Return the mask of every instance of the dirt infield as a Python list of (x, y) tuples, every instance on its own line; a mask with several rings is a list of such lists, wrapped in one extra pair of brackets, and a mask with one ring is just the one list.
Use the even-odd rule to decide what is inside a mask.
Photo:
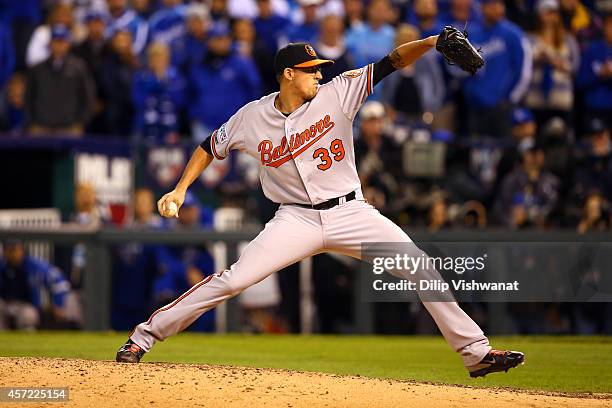
[(396, 407), (403, 406), (426, 407), (513, 407), (518, 406), (541, 407), (612, 407), (612, 400), (609, 395), (600, 396), (592, 395), (573, 397), (562, 395), (538, 394), (506, 390), (484, 389), (426, 384), (397, 381), (280, 370), (184, 364), (150, 363), (131, 365), (104, 361), (28, 358), (0, 358), (0, 386), (41, 386), (70, 387), (70, 404), (0, 404), (0, 406), (76, 406), (100, 408), (114, 406), (147, 407), (260, 407)]

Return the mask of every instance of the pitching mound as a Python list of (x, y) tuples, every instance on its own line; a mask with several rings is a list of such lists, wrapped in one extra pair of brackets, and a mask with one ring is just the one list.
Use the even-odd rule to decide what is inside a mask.
[[(518, 406), (541, 407), (591, 407), (612, 406), (612, 400), (593, 396), (571, 397), (560, 395), (533, 394), (506, 390), (482, 389), (417, 383), (280, 370), (184, 364), (146, 363), (135, 365), (101, 361), (30, 358), (0, 358), (0, 386), (41, 386), (70, 387), (70, 406), (93, 407), (97, 408), (113, 406), (186, 407), (320, 407), (393, 407), (404, 406), (427, 407), (514, 407)], [(51, 404), (39, 404), (47, 407)]]

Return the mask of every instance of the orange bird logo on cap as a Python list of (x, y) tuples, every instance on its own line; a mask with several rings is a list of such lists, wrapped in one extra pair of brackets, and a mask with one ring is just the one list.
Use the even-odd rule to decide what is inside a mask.
[(305, 49), (308, 54), (313, 57), (317, 57), (315, 50), (309, 45), (305, 45)]

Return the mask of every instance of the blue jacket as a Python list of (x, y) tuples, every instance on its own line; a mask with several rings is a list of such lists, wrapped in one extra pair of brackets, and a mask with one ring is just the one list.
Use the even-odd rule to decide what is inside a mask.
[[(50, 296), (52, 304), (57, 307), (63, 307), (66, 296), (70, 290), (70, 285), (60, 270), (56, 267), (46, 262), (27, 256), (26, 256), (20, 269), (26, 273), (29, 292), (29, 300), (35, 307), (39, 308), (43, 307), (42, 300), (43, 293), (47, 292)], [(0, 293), (2, 292), (4, 271), (9, 267), (5, 260), (0, 260)]]
[(612, 45), (607, 44), (603, 41), (599, 41), (592, 44), (584, 53), (581, 66), (578, 77), (578, 84), (585, 92), (585, 102), (588, 107), (598, 109), (612, 109), (612, 78), (603, 79), (598, 76), (597, 72), (603, 63), (612, 60)]
[(508, 102), (515, 104), (520, 102), (530, 84), (532, 73), (532, 61), (531, 48), (525, 35), (517, 26), (505, 19), (492, 26), (480, 25), (471, 25), (470, 39), (476, 48), (481, 47), (485, 65), (476, 75), (468, 78), (464, 82), (464, 94), (469, 104), (474, 107), (491, 107), (503, 102)]
[(194, 267), (201, 271), (205, 277), (214, 273), (214, 261), (209, 252), (202, 248), (187, 246), (189, 247), (176, 247), (166, 248), (158, 253), (158, 265), (163, 268), (154, 285), (154, 292), (158, 297), (165, 293), (170, 295), (170, 297), (175, 297), (188, 290), (190, 286), (187, 277), (187, 268)]
[(137, 242), (130, 242), (113, 248), (113, 309), (126, 313), (130, 311), (137, 311), (139, 315), (136, 319), (142, 319), (144, 314), (150, 311), (153, 304), (151, 297), (151, 291), (152, 283), (156, 273), (156, 264), (157, 254), (161, 246), (144, 244)]
[(154, 262), (157, 273), (154, 279), (152, 287), (152, 293), (156, 303), (163, 298), (164, 302), (168, 299), (177, 297), (188, 288), (186, 277), (186, 273), (187, 265), (183, 264), (179, 258), (175, 256), (174, 251), (164, 246), (156, 246)]
[[(204, 249), (193, 247), (174, 247), (172, 248), (165, 248), (157, 253), (157, 264), (160, 273), (154, 282), (153, 287), (154, 298), (163, 303), (173, 300), (189, 289), (191, 285), (187, 278), (187, 274), (188, 268), (193, 266), (201, 271), (205, 277), (214, 273), (214, 261), (211, 255)], [(209, 310), (190, 326), (190, 330), (195, 331), (214, 331), (215, 327), (215, 314), (214, 310)]]
[[(112, 288), (111, 325), (114, 330), (130, 330), (144, 319), (154, 310), (156, 305), (153, 296), (153, 286), (155, 280), (164, 266), (163, 259), (168, 250), (163, 245), (145, 244), (138, 242), (128, 242), (113, 248), (112, 255)], [(162, 219), (152, 219), (148, 226), (157, 229), (165, 228)]]
[(186, 92), (186, 84), (184, 79), (175, 68), (170, 67), (165, 78), (160, 80), (149, 70), (141, 71), (135, 75), (132, 87), (132, 96), (136, 113), (134, 129), (141, 136), (150, 140), (164, 141), (168, 134), (178, 129), (178, 115), (185, 102)]
[(261, 80), (258, 72), (252, 60), (244, 58), (235, 53), (225, 58), (215, 58), (195, 67), (191, 73), (190, 115), (192, 119), (197, 120), (210, 129), (216, 129), (226, 121), (239, 109), (246, 103), (261, 97)]
[(132, 36), (133, 46), (132, 48), (135, 54), (141, 54), (144, 50), (148, 40), (148, 25), (146, 21), (137, 14), (134, 10), (126, 9), (122, 15), (117, 18), (111, 20), (108, 27), (109, 35), (118, 30), (126, 30), (130, 32)]
[(153, 14), (149, 20), (150, 34), (150, 40), (167, 44), (185, 35), (186, 31), (185, 26), (186, 7), (182, 5), (169, 8), (163, 8)]

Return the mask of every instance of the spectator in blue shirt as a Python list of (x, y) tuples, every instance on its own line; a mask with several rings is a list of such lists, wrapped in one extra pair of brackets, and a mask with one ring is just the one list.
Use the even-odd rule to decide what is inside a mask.
[(175, 299), (184, 292), (191, 286), (187, 279), (187, 269), (169, 248), (161, 245), (152, 246), (152, 260), (156, 274), (152, 282), (151, 288), (152, 302), (154, 310), (161, 307)]
[(44, 301), (46, 293), (50, 296), (50, 312), (56, 320), (61, 321), (65, 319), (65, 302), (70, 290), (70, 285), (58, 268), (43, 261), (27, 256), (22, 242), (11, 240), (4, 243), (4, 259), (0, 259), (0, 329), (5, 328), (27, 329), (32, 330), (39, 326), (41, 313), (46, 312)]
[(168, 45), (179, 38), (185, 35), (185, 17), (187, 9), (182, 3), (182, 0), (161, 0), (161, 9), (154, 13), (149, 20), (150, 30), (149, 37), (151, 42), (160, 42)]
[(185, 20), (186, 30), (186, 35), (180, 37), (174, 40), (171, 45), (172, 57), (172, 65), (178, 68), (183, 75), (188, 75), (191, 67), (202, 62), (206, 49), (207, 31), (210, 23), (210, 19), (208, 10), (204, 5), (194, 4), (187, 9)]
[(274, 55), (278, 48), (278, 41), (282, 34), (286, 29), (289, 23), (289, 19), (274, 13), (271, 0), (257, 0), (257, 4), (259, 15), (254, 20), (254, 24), (257, 36), (263, 43), (266, 47), (268, 52)]
[(604, 18), (603, 35), (603, 39), (592, 44), (583, 54), (582, 65), (579, 72), (578, 83), (580, 87), (584, 90), (584, 101), (586, 108), (588, 118), (600, 118), (606, 121), (608, 127), (612, 127), (612, 12)]
[(389, 53), (393, 47), (395, 33), (393, 27), (388, 24), (390, 20), (391, 11), (391, 7), (388, 0), (372, 0), (367, 7), (367, 21), (365, 24), (350, 28), (346, 36), (346, 46), (354, 57), (354, 61), (357, 67), (361, 67), (379, 60)]
[(501, 185), (501, 189), (496, 204), (497, 216), (506, 226), (516, 229), (535, 226), (543, 228), (549, 220), (549, 216), (557, 204), (559, 196), (559, 180), (551, 173), (544, 169), (544, 153), (541, 146), (533, 145), (522, 146), (521, 159), (521, 166), (506, 175)]
[(235, 52), (229, 28), (225, 23), (216, 23), (208, 34), (208, 50), (203, 64), (195, 67), (191, 72), (190, 89), (191, 93), (190, 108), (190, 117), (194, 123), (193, 130), (193, 136), (196, 141), (200, 142), (232, 116), (241, 106), (261, 96), (261, 80), (256, 67), (252, 60), (244, 58)]
[(147, 50), (148, 67), (137, 73), (133, 81), (133, 101), (136, 113), (135, 122), (135, 131), (141, 137), (148, 140), (166, 143), (178, 143), (178, 128), (180, 111), (183, 107), (185, 102), (186, 82), (175, 67), (170, 66), (169, 48), (164, 43), (152, 43)]
[(119, 30), (127, 30), (132, 34), (133, 51), (139, 56), (144, 50), (148, 40), (148, 23), (134, 11), (128, 7), (127, 0), (107, 0), (108, 8), (110, 15), (110, 20), (108, 28), (110, 35)]
[(468, 110), (468, 130), (471, 136), (477, 135), (504, 138), (510, 136), (511, 122), (511, 106), (519, 103), (523, 97), (531, 81), (532, 69), (532, 60), (531, 51), (528, 40), (517, 26), (505, 19), (505, 6), (501, 0), (485, 0), (482, 5), (484, 24), (480, 26), (472, 25), (470, 37), (476, 48), (481, 48), (485, 62), (484, 67), (475, 75), (466, 79), (463, 85), (464, 96), (467, 102)]

